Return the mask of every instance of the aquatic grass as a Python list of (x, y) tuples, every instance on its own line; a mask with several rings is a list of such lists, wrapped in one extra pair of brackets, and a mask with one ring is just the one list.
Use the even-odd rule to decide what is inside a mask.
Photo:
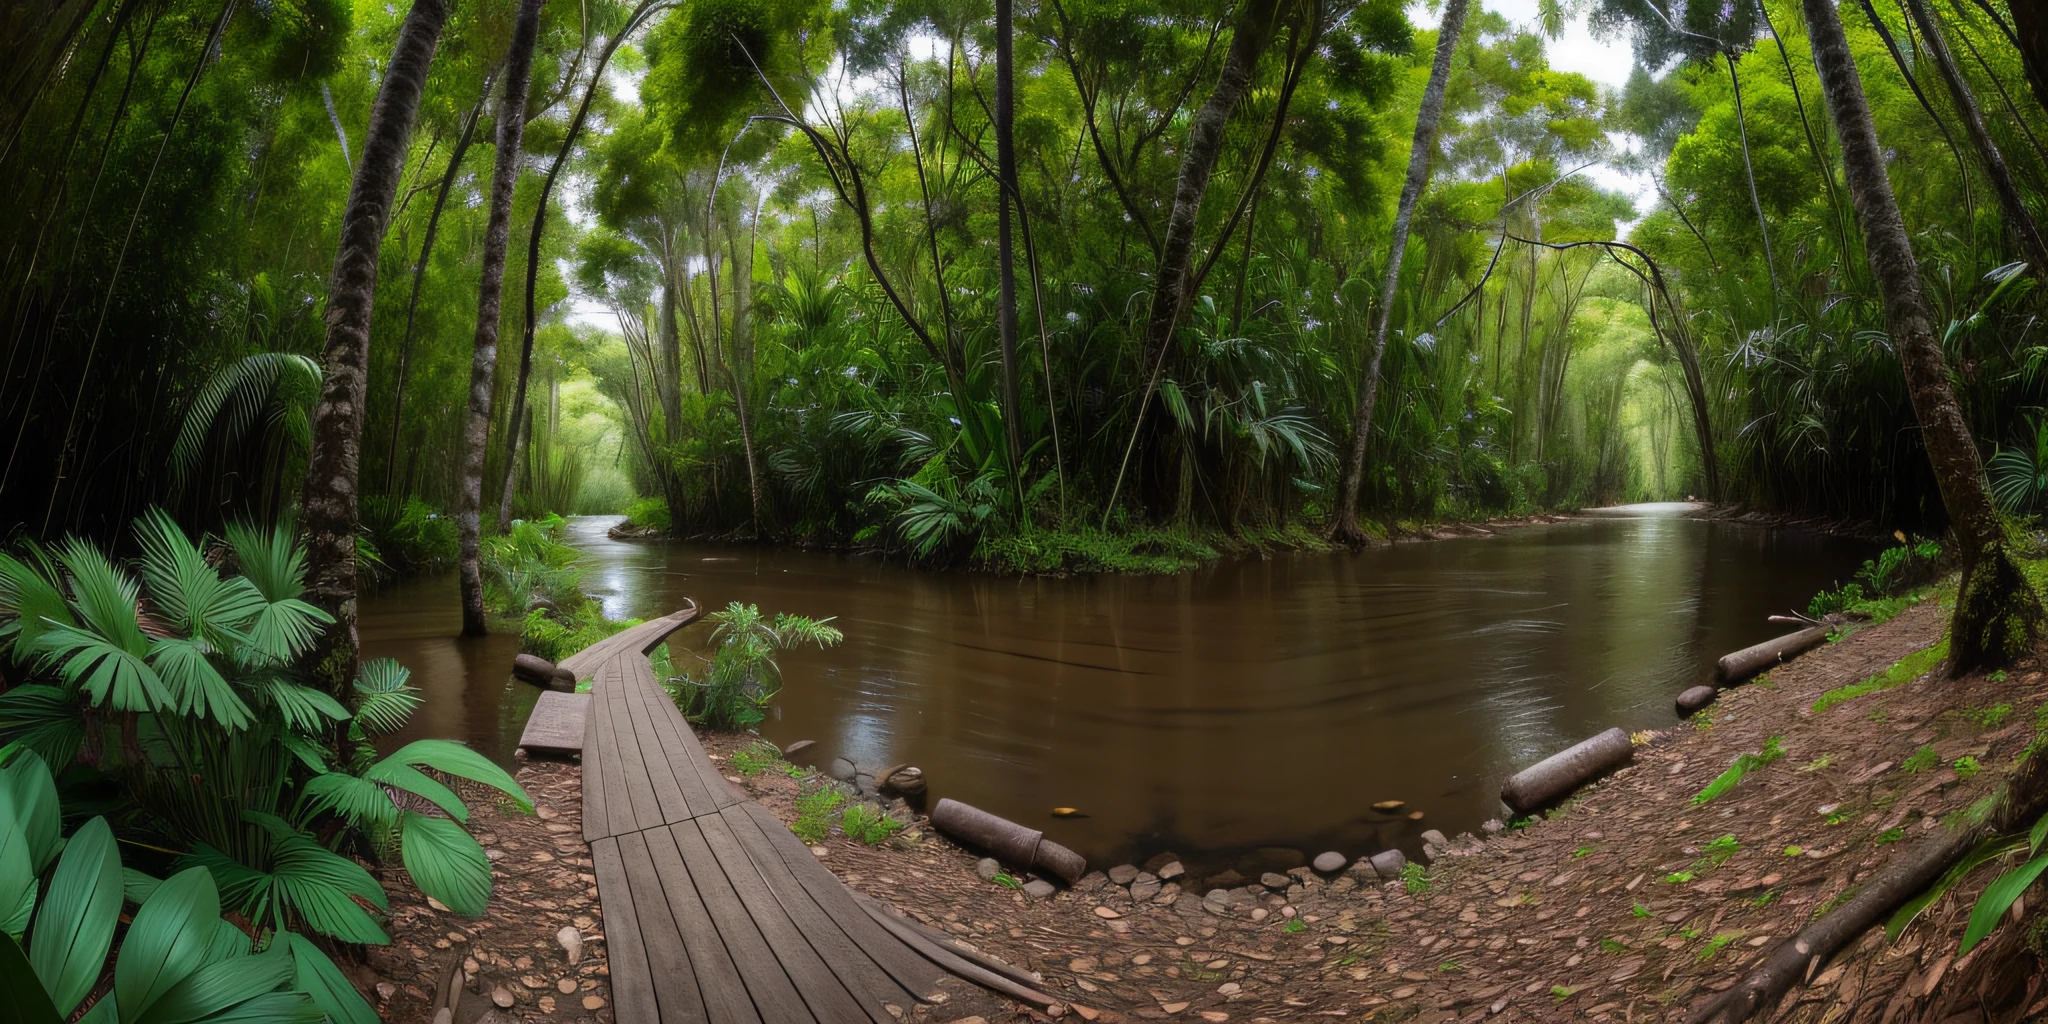
[(1734, 788), (1750, 772), (1783, 758), (1782, 736), (1772, 736), (1767, 741), (1762, 751), (1755, 754), (1743, 754), (1738, 756), (1727, 770), (1691, 799), (1692, 806), (1703, 805), (1723, 795)]
[(1821, 696), (1811, 707), (1815, 713), (1824, 712), (1842, 703), (1885, 690), (1891, 689), (1918, 678), (1933, 670), (1949, 654), (1949, 639), (1945, 637), (1934, 645), (1908, 655), (1892, 665), (1885, 671), (1860, 682), (1831, 690)]

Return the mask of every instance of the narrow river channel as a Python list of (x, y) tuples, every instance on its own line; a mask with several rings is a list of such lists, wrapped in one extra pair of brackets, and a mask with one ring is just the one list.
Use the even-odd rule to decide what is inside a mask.
[[(1847, 539), (1688, 518), (1675, 507), (1646, 506), (1476, 538), (1407, 544), (1355, 554), (1305, 554), (1232, 560), (1183, 576), (1038, 578), (920, 572), (863, 555), (608, 539), (611, 517), (574, 520), (571, 542), (584, 552), (584, 583), (614, 618), (665, 613), (692, 599), (711, 610), (733, 600), (836, 620), (848, 637), (843, 647), (785, 655), (787, 685), (762, 733), (780, 745), (812, 738), (818, 757), (844, 756), (868, 768), (904, 761), (924, 768), (934, 797), (951, 796), (1032, 825), (1103, 865), (1172, 848), (1197, 865), (1280, 863), (1328, 848), (1355, 855), (1397, 845), (1415, 849), (1421, 829), (1470, 830), (1500, 813), (1497, 791), (1504, 774), (1609, 725), (1641, 730), (1674, 722), (1673, 695), (1707, 678), (1718, 655), (1783, 631), (1764, 619), (1851, 575), (1870, 547)], [(458, 640), (453, 579), (435, 578), (390, 587), (364, 602), (364, 655), (399, 657), (428, 694), (413, 733), (457, 737), (506, 758), (535, 694), (506, 676), (517, 639)], [(678, 668), (697, 666), (710, 626), (694, 625), (673, 640)], [(1394, 798), (1425, 814), (1420, 822), (1370, 811), (1370, 803)], [(1087, 817), (1053, 820), (1053, 806), (1078, 807)]]

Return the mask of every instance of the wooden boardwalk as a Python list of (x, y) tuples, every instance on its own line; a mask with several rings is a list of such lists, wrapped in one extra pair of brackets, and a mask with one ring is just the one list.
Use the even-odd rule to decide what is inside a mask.
[(591, 845), (608, 949), (613, 1002), (618, 1023), (891, 1024), (915, 1002), (931, 1001), (942, 975), (951, 973), (1041, 1007), (1051, 1002), (1031, 975), (960, 947), (946, 937), (884, 910), (845, 887), (773, 813), (736, 792), (710, 761), (686, 720), (658, 684), (645, 654), (698, 616), (694, 607), (622, 632), (561, 663), (593, 686), (583, 742), (584, 838)]

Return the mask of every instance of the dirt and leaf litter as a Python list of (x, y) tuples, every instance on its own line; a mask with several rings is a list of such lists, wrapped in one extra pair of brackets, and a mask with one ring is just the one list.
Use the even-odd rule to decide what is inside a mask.
[[(1932, 600), (1797, 659), (1722, 697), (1689, 723), (1641, 736), (1635, 762), (1544, 817), (1393, 881), (1303, 870), (1217, 892), (1195, 878), (1146, 890), (1144, 900), (1097, 873), (1042, 900), (976, 873), (979, 859), (918, 822), (873, 846), (829, 830), (812, 851), (850, 885), (982, 951), (1033, 971), (1084, 1020), (1680, 1020), (1735, 983), (1779, 942), (1845, 899), (1907, 841), (1953, 822), (1989, 793), (2033, 739), (2048, 693), (2038, 662), (1958, 680), (1889, 670), (1938, 644), (1946, 613)], [(2048, 919), (2033, 900), (1968, 958), (1954, 956), (1971, 907), (1996, 870), (1981, 870), (1936, 902), (1891, 944), (1877, 928), (1783, 1001), (1776, 1018), (1801, 1021), (2022, 1021), (2048, 1016)], [(919, 1019), (1041, 1020), (1045, 1014), (968, 990), (959, 1001), (911, 1011)], [(728, 775), (791, 823), (808, 783), (782, 770)], [(726, 763), (750, 738), (707, 737), (713, 756)]]

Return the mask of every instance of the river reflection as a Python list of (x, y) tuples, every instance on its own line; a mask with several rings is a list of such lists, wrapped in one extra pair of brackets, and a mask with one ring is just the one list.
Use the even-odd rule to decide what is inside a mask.
[[(870, 767), (905, 761), (925, 768), (933, 796), (951, 796), (1033, 825), (1102, 864), (1171, 848), (1200, 863), (1242, 862), (1258, 846), (1362, 853), (1415, 841), (1426, 826), (1455, 834), (1499, 813), (1498, 783), (1512, 770), (1610, 725), (1644, 729), (1674, 722), (1673, 695), (1708, 676), (1714, 657), (1777, 633), (1764, 615), (1801, 606), (1814, 591), (1848, 575), (1870, 551), (1854, 541), (1693, 519), (1655, 509), (1353, 554), (1237, 560), (1175, 577), (1006, 578), (964, 573), (922, 573), (860, 555), (609, 540), (610, 519), (575, 520), (572, 542), (586, 552), (586, 585), (615, 617), (666, 613), (691, 598), (711, 609), (734, 600), (837, 620), (848, 640), (841, 648), (785, 655), (787, 686), (762, 734), (780, 744), (812, 738), (821, 757), (844, 756)], [(508, 640), (456, 641), (453, 584), (430, 580), (366, 601), (366, 653), (401, 656), (430, 691), (419, 729), (506, 753), (533, 696), (503, 679), (513, 648)], [(674, 638), (678, 666), (693, 665), (710, 629), (700, 624)], [(1427, 815), (1421, 824), (1372, 813), (1369, 803), (1396, 798)], [(1080, 807), (1089, 817), (1054, 821), (1052, 806)]]

